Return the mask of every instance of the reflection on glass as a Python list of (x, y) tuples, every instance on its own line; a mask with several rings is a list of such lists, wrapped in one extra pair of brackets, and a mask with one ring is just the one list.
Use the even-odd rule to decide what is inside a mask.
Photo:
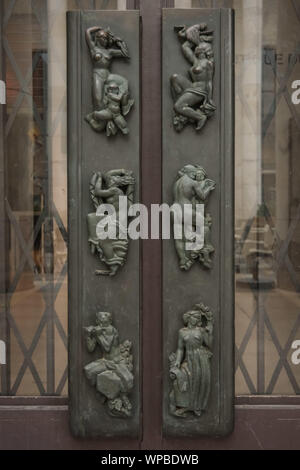
[(300, 283), (299, 272), (300, 264), (296, 261), (300, 245), (298, 222), (300, 198), (298, 181), (299, 177), (295, 154), (299, 153), (300, 119), (299, 110), (291, 102), (291, 83), (300, 76), (299, 56), (296, 52), (300, 36), (299, 22), (300, 17), (295, 10), (295, 2), (266, 1), (233, 1), (236, 11), (236, 231), (236, 356), (237, 369), (236, 378), (236, 394), (294, 394), (300, 392), (300, 369), (291, 362), (292, 351), (291, 346), (294, 340), (300, 337)]
[[(292, 342), (300, 338), (300, 159), (300, 107), (291, 103), (292, 83), (300, 78), (300, 4), (291, 0), (236, 0), (223, 2), (212, 0), (175, 1), (178, 8), (232, 6), (236, 13), (236, 233), (235, 240), (236, 296), (236, 394), (300, 394), (300, 366), (292, 363)], [(34, 2), (27, 0), (3, 1), (4, 16), (3, 41), (7, 88), (7, 105), (4, 132), (5, 139), (7, 216), (9, 232), (6, 254), (8, 258), (7, 315), (7, 329), (0, 324), (0, 335), (6, 340), (8, 368), (1, 367), (1, 393), (22, 395), (67, 394), (67, 232), (66, 75), (66, 39), (65, 12), (70, 9), (126, 8), (124, 1), (104, 0), (41, 0)]]

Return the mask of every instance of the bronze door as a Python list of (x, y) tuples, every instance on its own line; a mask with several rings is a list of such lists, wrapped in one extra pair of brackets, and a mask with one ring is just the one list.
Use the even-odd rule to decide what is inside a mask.
[[(1, 364), (0, 439), (2, 449), (224, 449), (299, 448), (299, 367), (292, 358), (293, 348), (299, 336), (299, 283), (297, 263), (299, 237), (298, 228), (299, 215), (297, 193), (298, 107), (291, 102), (292, 82), (296, 80), (298, 67), (297, 35), (300, 7), (299, 1), (289, 1), (284, 13), (279, 3), (276, 12), (265, 1), (261, 11), (257, 3), (255, 12), (239, 1), (198, 1), (183, 2), (147, 0), (121, 2), (109, 1), (58, 2), (52, 9), (47, 1), (25, 6), (9, 0), (1, 6), (1, 77), (6, 83), (6, 106), (1, 105), (1, 226), (0, 230), (1, 270), (1, 301), (0, 338), (6, 345), (6, 364)], [(234, 432), (224, 439), (200, 438), (195, 439), (165, 438), (162, 433), (162, 302), (162, 240), (143, 240), (141, 252), (141, 341), (142, 397), (141, 430), (139, 438), (75, 440), (70, 433), (67, 391), (67, 270), (66, 257), (67, 231), (65, 180), (58, 177), (66, 172), (66, 95), (66, 57), (55, 40), (65, 27), (65, 12), (74, 9), (139, 9), (142, 23), (141, 38), (141, 201), (148, 206), (162, 203), (162, 38), (162, 8), (188, 8), (236, 8), (236, 110), (237, 118), (236, 141), (236, 191), (238, 195), (236, 216), (236, 390)], [(248, 28), (248, 14), (253, 25), (255, 15), (268, 26), (277, 23), (276, 37), (254, 38)], [(259, 76), (262, 91), (259, 95), (259, 104), (253, 102), (255, 83), (253, 76)], [(261, 158), (252, 159), (246, 151), (252, 144)], [(25, 38), (21, 48), (18, 34), (23, 25)], [(258, 193), (251, 207), (246, 202)], [(250, 56), (252, 46), (258, 55)], [(248, 174), (252, 179), (247, 188)], [(240, 48), (244, 40), (245, 52)]]

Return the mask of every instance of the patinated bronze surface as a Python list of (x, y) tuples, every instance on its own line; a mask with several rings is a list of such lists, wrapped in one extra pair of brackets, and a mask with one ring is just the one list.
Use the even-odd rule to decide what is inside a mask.
[(209, 213), (204, 209), (204, 246), (197, 250), (186, 250), (187, 242), (194, 242), (197, 204), (201, 204), (205, 205), (210, 194), (215, 188), (215, 182), (207, 178), (206, 171), (199, 165), (187, 164), (178, 173), (173, 191), (174, 197), (174, 203), (178, 204), (184, 211), (185, 205), (189, 204), (192, 208), (193, 224), (191, 228), (191, 233), (184, 233), (183, 239), (174, 239), (177, 254), (179, 259), (179, 266), (182, 271), (188, 271), (197, 260), (204, 267), (208, 269), (212, 268), (212, 261), (211, 257), (215, 250), (211, 242), (211, 233), (212, 219)]
[[(163, 41), (162, 76), (163, 168), (163, 202), (169, 204), (190, 204), (194, 213), (197, 204), (204, 205), (204, 211), (201, 215), (204, 225), (204, 240), (193, 249), (187, 242), (193, 241), (195, 225), (182, 241), (175, 238), (175, 225), (173, 238), (163, 242), (163, 347), (164, 373), (163, 398), (163, 430), (165, 438), (174, 437), (223, 436), (230, 433), (233, 425), (234, 383), (234, 339), (233, 335), (234, 291), (234, 278), (233, 193), (234, 189), (233, 166), (234, 119), (233, 66), (233, 15), (230, 9), (193, 9), (163, 9)], [(213, 317), (196, 322), (197, 317), (201, 316), (200, 309), (193, 307), (201, 302), (213, 313)], [(182, 329), (182, 312), (190, 312), (191, 308), (197, 312)]]
[(131, 416), (132, 406), (128, 396), (133, 387), (133, 358), (131, 352), (132, 342), (127, 340), (120, 344), (119, 333), (112, 323), (112, 315), (108, 312), (98, 312), (96, 315), (96, 325), (84, 327), (84, 332), (87, 349), (89, 353), (93, 353), (97, 347), (101, 350), (102, 356), (84, 366), (84, 373), (89, 382), (103, 399), (108, 411), (111, 416), (127, 418)]
[(211, 365), (213, 334), (213, 314), (208, 307), (201, 303), (195, 305), (192, 309), (183, 314), (183, 322), (185, 326), (179, 330), (177, 350), (169, 356), (169, 370), (172, 387), (169, 398), (170, 402), (170, 413), (179, 418), (187, 418), (191, 412), (196, 418), (200, 418), (203, 412), (207, 409), (209, 400), (211, 385)]
[[(140, 77), (140, 20), (138, 11), (76, 11), (68, 12), (68, 229), (69, 367), (69, 396), (70, 424), (73, 435), (86, 438), (105, 437), (138, 438), (140, 431), (140, 306), (140, 241), (128, 242), (126, 230), (126, 210), (124, 219), (120, 216), (119, 196), (126, 200), (128, 209), (134, 200), (138, 203), (138, 195), (140, 168)], [(100, 234), (105, 226), (105, 217), (101, 208), (109, 204), (115, 221), (111, 225), (116, 234), (105, 239)], [(99, 317), (95, 323), (96, 312), (112, 312), (115, 317), (104, 320)], [(85, 119), (88, 114), (92, 121), (90, 126)], [(105, 132), (111, 135), (115, 133), (114, 137), (106, 138)]]
[[(114, 276), (120, 267), (126, 262), (129, 242), (127, 236), (127, 228), (122, 226), (122, 222), (119, 215), (119, 197), (126, 197), (127, 201), (127, 209), (133, 203), (135, 180), (134, 176), (132, 172), (124, 169), (106, 171), (105, 173), (97, 172), (93, 173), (90, 183), (90, 194), (92, 203), (96, 212), (89, 213), (87, 217), (88, 235), (88, 240), (92, 256), (95, 255), (106, 265), (107, 269), (99, 269), (95, 270), (95, 275), (105, 275)], [(115, 225), (115, 232), (116, 238), (112, 239), (108, 238), (103, 240), (97, 235), (97, 227), (105, 217), (107, 224), (110, 217), (111, 221), (111, 225)], [(100, 204), (111, 204), (115, 211), (111, 216), (101, 216), (96, 214)]]
[(128, 48), (126, 42), (122, 39), (116, 36), (109, 28), (105, 28), (98, 26), (94, 26), (86, 29), (86, 42), (90, 52), (91, 59), (93, 66), (92, 91), (93, 105), (93, 112), (86, 115), (86, 120), (97, 133), (106, 130), (106, 136), (116, 135), (119, 130), (125, 135), (129, 133), (129, 129), (125, 118), (130, 111), (135, 101), (130, 97), (128, 80), (123, 76), (111, 72), (112, 61), (117, 58), (130, 59)]
[(186, 60), (190, 63), (191, 67), (186, 75), (175, 73), (171, 76), (171, 90), (174, 103), (174, 114), (173, 121), (174, 127), (179, 133), (188, 124), (194, 124), (197, 131), (200, 131), (206, 123), (207, 119), (214, 114), (216, 107), (213, 101), (213, 81), (215, 64), (213, 48), (213, 31), (208, 29), (207, 23), (202, 23), (186, 27), (188, 26), (175, 26), (174, 29), (181, 43), (181, 51)]

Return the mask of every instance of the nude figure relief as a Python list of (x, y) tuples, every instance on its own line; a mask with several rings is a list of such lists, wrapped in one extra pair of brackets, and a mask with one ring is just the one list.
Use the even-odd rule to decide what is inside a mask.
[[(212, 256), (215, 250), (211, 241), (211, 236), (212, 216), (206, 211), (207, 201), (210, 194), (216, 187), (216, 183), (212, 180), (208, 179), (206, 172), (200, 165), (195, 165), (187, 164), (178, 173), (173, 189), (174, 203), (179, 205), (184, 213), (185, 206), (191, 207), (192, 213), (192, 231), (188, 235), (184, 229), (184, 221), (182, 221), (182, 230), (183, 236), (179, 239), (174, 237), (175, 246), (179, 261), (179, 266), (182, 271), (189, 271), (193, 264), (197, 261), (206, 269), (211, 269), (212, 265)], [(187, 250), (187, 242), (192, 243), (196, 230), (196, 218), (197, 204), (204, 204), (204, 240), (203, 247), (199, 249)]]
[(173, 74), (170, 80), (171, 84), (171, 91), (174, 102), (174, 111), (173, 124), (176, 131), (181, 132), (187, 124), (193, 124), (198, 132), (205, 126), (208, 119), (212, 117), (216, 109), (213, 99), (213, 80), (215, 64), (213, 48), (212, 44), (213, 40), (213, 31), (209, 31), (207, 24), (203, 23), (194, 25), (190, 27), (180, 26), (174, 28), (180, 41), (182, 41), (181, 49), (184, 57), (191, 66), (186, 76), (177, 73)]
[(98, 26), (87, 29), (86, 34), (86, 41), (89, 49), (93, 67), (92, 89), (93, 111), (84, 118), (90, 125), (94, 131), (99, 132), (106, 131), (106, 136), (116, 135), (119, 131), (124, 135), (130, 134), (126, 119), (135, 101), (130, 97), (128, 80), (122, 76), (111, 72), (111, 67), (114, 59), (119, 58), (129, 60), (130, 58), (127, 46), (124, 40), (114, 35), (109, 28), (103, 28)]
[[(87, 214), (88, 237), (91, 253), (96, 256), (103, 262), (106, 267), (105, 269), (98, 269), (94, 272), (97, 275), (115, 276), (118, 271), (126, 262), (129, 244), (127, 234), (127, 228), (122, 225), (122, 219), (119, 215), (119, 197), (123, 196), (127, 198), (127, 207), (129, 208), (133, 203), (135, 183), (133, 172), (123, 169), (115, 169), (104, 173), (96, 172), (92, 175), (90, 182), (90, 196), (95, 212)], [(115, 226), (115, 237), (103, 239), (98, 236), (98, 225), (103, 221), (109, 222), (108, 217), (111, 217), (111, 226)], [(97, 214), (97, 209), (102, 204), (111, 204), (115, 211), (111, 216), (107, 215), (103, 216)]]

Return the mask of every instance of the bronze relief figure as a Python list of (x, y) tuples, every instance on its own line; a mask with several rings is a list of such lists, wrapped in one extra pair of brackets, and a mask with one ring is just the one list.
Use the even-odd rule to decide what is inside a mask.
[(129, 129), (126, 121), (126, 117), (134, 104), (134, 100), (130, 98), (129, 87), (128, 80), (122, 76), (111, 73), (111, 66), (114, 59), (118, 58), (129, 59), (129, 54), (127, 46), (124, 40), (114, 35), (109, 28), (104, 28), (96, 26), (86, 30), (86, 41), (88, 45), (93, 66), (92, 92), (93, 104), (93, 112), (87, 115), (85, 119), (90, 125), (94, 131), (99, 132), (106, 131), (106, 136), (116, 135), (119, 130), (125, 135), (129, 133)]
[(98, 346), (102, 353), (102, 357), (84, 366), (84, 373), (89, 382), (97, 391), (107, 406), (109, 414), (116, 417), (127, 417), (131, 416), (132, 406), (127, 394), (132, 390), (134, 378), (132, 373), (133, 369), (133, 358), (131, 352), (132, 343), (128, 340), (120, 344), (118, 330), (113, 326), (111, 313), (107, 312), (98, 312), (96, 315), (96, 325), (89, 326), (84, 328), (86, 347), (91, 354)]
[[(204, 268), (209, 269), (212, 267), (212, 256), (215, 250), (211, 242), (211, 233), (212, 219), (210, 214), (206, 212), (206, 208), (207, 200), (211, 192), (215, 189), (216, 183), (207, 177), (206, 171), (199, 165), (195, 165), (187, 164), (178, 173), (173, 189), (174, 203), (179, 205), (182, 209), (182, 213), (187, 207), (191, 207), (192, 213), (192, 221), (193, 225), (191, 234), (187, 234), (182, 226), (183, 237), (179, 239), (174, 238), (175, 247), (179, 260), (179, 266), (181, 270), (188, 271), (197, 260)], [(187, 250), (187, 242), (193, 242), (196, 230), (196, 213), (198, 204), (204, 204), (204, 242), (202, 247), (198, 249)]]
[(191, 65), (188, 76), (175, 73), (171, 78), (171, 91), (174, 102), (174, 115), (173, 122), (175, 130), (179, 132), (188, 124), (191, 123), (195, 125), (197, 131), (200, 131), (204, 126), (209, 118), (214, 114), (216, 107), (213, 101), (213, 80), (215, 64), (214, 63), (214, 54), (212, 45), (213, 39), (213, 31), (209, 31), (206, 24), (202, 23), (190, 27), (182, 26), (174, 28), (177, 33), (178, 37), (182, 42), (181, 48), (184, 57)]
[(178, 337), (178, 344), (176, 352), (171, 354), (169, 358), (169, 370), (172, 386), (169, 398), (169, 403), (170, 413), (181, 418), (186, 418), (191, 412), (198, 418), (207, 408), (210, 394), (211, 384), (211, 365), (213, 334), (213, 325), (214, 321), (213, 314), (209, 308), (202, 303), (196, 305), (189, 311), (183, 314), (183, 322), (185, 326), (179, 330)]
[[(106, 265), (107, 269), (99, 269), (95, 271), (95, 275), (103, 275), (114, 276), (121, 266), (125, 265), (129, 244), (127, 234), (127, 228), (124, 224), (122, 217), (120, 218), (119, 197), (125, 197), (127, 202), (127, 209), (133, 203), (135, 182), (134, 176), (132, 172), (124, 169), (116, 169), (105, 172), (107, 173), (95, 172), (92, 176), (90, 182), (90, 196), (95, 211), (87, 215), (88, 237), (91, 253), (97, 256)], [(114, 238), (101, 239), (98, 232), (98, 228), (105, 216), (106, 223), (110, 222), (110, 226), (115, 228)], [(114, 209), (115, 213), (106, 216), (98, 215), (97, 210), (101, 204), (110, 204)], [(127, 210), (125, 216), (127, 218)]]

